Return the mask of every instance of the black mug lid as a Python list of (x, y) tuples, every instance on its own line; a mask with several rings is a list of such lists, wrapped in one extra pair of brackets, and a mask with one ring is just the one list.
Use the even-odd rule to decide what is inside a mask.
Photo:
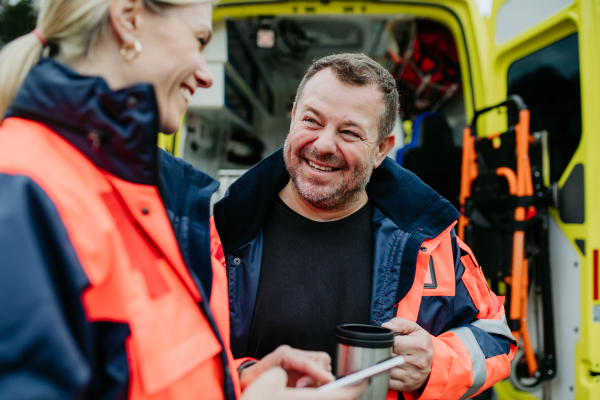
[(393, 347), (395, 334), (391, 329), (371, 325), (359, 324), (345, 324), (343, 325), (338, 325), (335, 330), (336, 338), (336, 342), (342, 344), (349, 346), (372, 348), (380, 348)]

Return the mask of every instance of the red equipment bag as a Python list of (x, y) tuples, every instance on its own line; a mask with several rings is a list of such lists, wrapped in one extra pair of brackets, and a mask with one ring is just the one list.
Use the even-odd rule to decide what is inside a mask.
[(427, 111), (436, 111), (445, 101), (459, 93), (462, 89), (459, 63), (455, 41), (450, 31), (444, 26), (436, 22), (428, 20), (411, 20), (397, 23), (392, 29), (397, 42), (399, 53), (390, 49), (388, 53), (394, 64), (390, 72), (396, 79), (401, 97), (402, 106), (405, 116), (412, 119), (422, 112)]

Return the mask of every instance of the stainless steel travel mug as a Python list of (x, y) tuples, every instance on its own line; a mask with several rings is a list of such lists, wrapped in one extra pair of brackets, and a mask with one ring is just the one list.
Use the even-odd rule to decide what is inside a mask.
[[(375, 326), (359, 324), (346, 324), (336, 326), (336, 377), (340, 378), (378, 363), (391, 357), (394, 343), (394, 332), (389, 329)], [(358, 400), (385, 400), (387, 395), (389, 376), (389, 371), (373, 377), (366, 391)]]

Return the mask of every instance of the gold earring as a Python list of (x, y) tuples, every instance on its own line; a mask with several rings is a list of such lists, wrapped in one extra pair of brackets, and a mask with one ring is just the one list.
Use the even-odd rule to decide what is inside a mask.
[[(142, 50), (142, 46), (140, 42), (138, 40), (134, 40), (133, 44), (125, 42), (124, 42), (120, 52), (125, 61), (130, 62), (134, 60), (138, 57)], [(129, 50), (133, 48), (134, 52), (130, 54)]]

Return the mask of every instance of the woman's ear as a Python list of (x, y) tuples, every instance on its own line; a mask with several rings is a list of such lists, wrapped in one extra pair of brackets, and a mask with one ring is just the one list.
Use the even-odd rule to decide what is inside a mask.
[(115, 33), (121, 42), (131, 44), (139, 34), (142, 25), (143, 13), (146, 9), (143, 0), (111, 0), (109, 12), (112, 26)]

